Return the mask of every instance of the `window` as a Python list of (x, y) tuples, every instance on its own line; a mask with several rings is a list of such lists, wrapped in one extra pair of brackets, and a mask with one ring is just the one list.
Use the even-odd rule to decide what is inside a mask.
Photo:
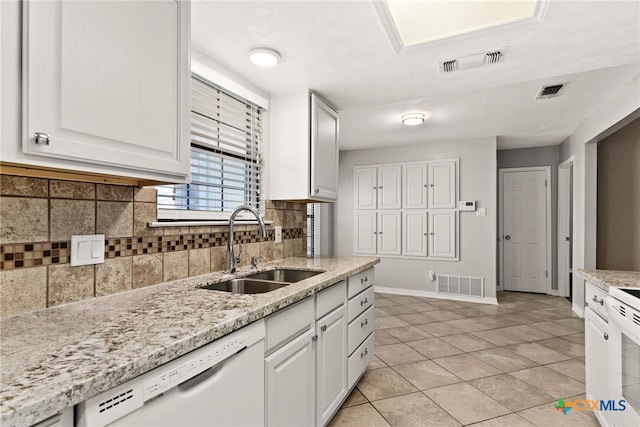
[(244, 203), (260, 209), (264, 206), (261, 196), (262, 150), (262, 109), (254, 104), (226, 91), (222, 88), (196, 75), (192, 75), (191, 133), (191, 183), (162, 186), (158, 186), (158, 220), (204, 220), (227, 219), (230, 213), (238, 206)]

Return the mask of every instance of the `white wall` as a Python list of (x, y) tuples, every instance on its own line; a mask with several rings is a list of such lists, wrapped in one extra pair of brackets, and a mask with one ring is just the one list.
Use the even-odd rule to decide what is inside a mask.
[(436, 274), (447, 274), (483, 277), (485, 281), (485, 297), (496, 298), (496, 210), (497, 202), (496, 177), (497, 173), (496, 148), (496, 137), (489, 137), (461, 142), (431, 142), (420, 145), (363, 150), (340, 151), (339, 183), (339, 197), (334, 209), (334, 233), (335, 251), (337, 255), (353, 255), (353, 167), (359, 165), (429, 160), (460, 158), (460, 200), (477, 200), (477, 206), (487, 208), (487, 217), (478, 217), (472, 212), (460, 212), (460, 262), (382, 258), (381, 262), (376, 268), (376, 286), (413, 291), (436, 291), (435, 282), (428, 281), (428, 270), (434, 270)]
[[(639, 77), (635, 77), (623, 90), (601, 106), (586, 120), (560, 145), (560, 163), (574, 156), (573, 204), (574, 220), (573, 263), (574, 269), (595, 268), (596, 220), (595, 222), (597, 157), (596, 143), (629, 122), (634, 114), (640, 107), (640, 84)], [(573, 286), (573, 310), (580, 315), (584, 313), (584, 281), (574, 275)]]

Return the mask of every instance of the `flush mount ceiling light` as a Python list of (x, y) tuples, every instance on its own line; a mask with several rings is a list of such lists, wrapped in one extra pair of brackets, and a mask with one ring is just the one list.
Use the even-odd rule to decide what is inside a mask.
[(425, 114), (421, 113), (408, 113), (401, 116), (402, 124), (409, 126), (413, 126), (418, 125), (423, 123), (425, 119)]
[(272, 49), (266, 48), (257, 48), (249, 51), (249, 57), (251, 62), (256, 65), (262, 67), (271, 67), (277, 64), (280, 58), (280, 54), (276, 51)]

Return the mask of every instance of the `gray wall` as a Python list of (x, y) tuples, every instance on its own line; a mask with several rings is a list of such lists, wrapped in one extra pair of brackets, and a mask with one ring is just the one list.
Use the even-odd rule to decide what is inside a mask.
[(459, 232), (460, 252), (460, 261), (439, 261), (384, 258), (376, 268), (376, 285), (412, 291), (435, 291), (435, 282), (428, 280), (428, 270), (434, 270), (436, 274), (445, 274), (484, 277), (485, 281), (485, 296), (491, 298), (496, 297), (496, 210), (497, 202), (496, 179), (496, 137), (466, 141), (431, 143), (399, 147), (363, 150), (346, 151), (340, 152), (339, 184), (339, 197), (334, 209), (335, 250), (337, 255), (353, 255), (353, 214), (353, 167), (359, 165), (460, 158), (460, 191), (459, 200), (477, 200), (477, 206), (487, 208), (487, 217), (478, 217), (472, 212), (460, 212), (460, 228)]
[(596, 265), (598, 269), (640, 271), (640, 119), (637, 119), (615, 133), (599, 142), (597, 153), (597, 252)]
[[(552, 264), (551, 269), (552, 285), (552, 289), (557, 289), (557, 216), (558, 188), (557, 181), (559, 158), (559, 145), (553, 146), (518, 149), (504, 150), (498, 150), (497, 159), (498, 168), (512, 168), (542, 166), (551, 166), (551, 182), (549, 183), (551, 190), (551, 211), (552, 229), (551, 234)], [(498, 257), (498, 270), (500, 267), (500, 260)]]

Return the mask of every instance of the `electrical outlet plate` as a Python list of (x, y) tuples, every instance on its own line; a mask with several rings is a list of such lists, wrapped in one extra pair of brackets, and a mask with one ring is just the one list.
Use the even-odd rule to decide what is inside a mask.
[(275, 236), (274, 243), (282, 243), (282, 226), (275, 226)]
[(75, 266), (99, 264), (104, 263), (105, 245), (105, 234), (96, 234), (94, 235), (71, 235), (70, 262), (70, 266)]

